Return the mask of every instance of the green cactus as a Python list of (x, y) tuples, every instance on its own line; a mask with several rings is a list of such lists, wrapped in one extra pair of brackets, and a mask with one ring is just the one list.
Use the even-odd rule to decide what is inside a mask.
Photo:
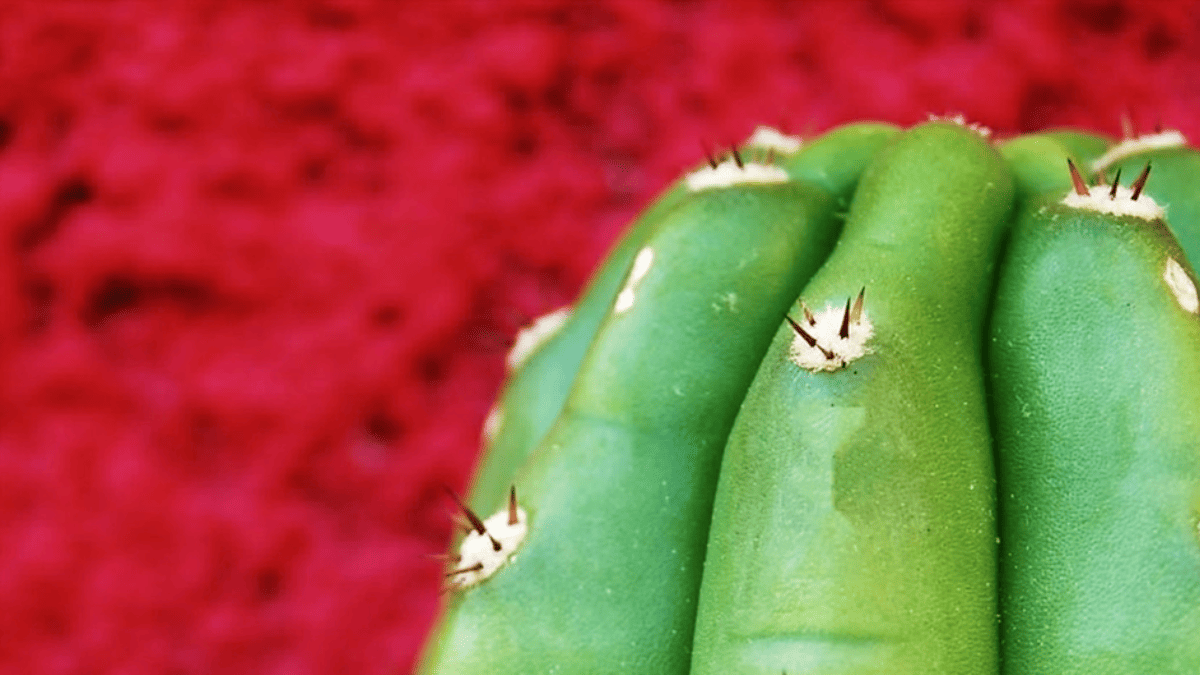
[[(903, 132), (883, 123), (851, 124), (805, 144), (762, 129), (740, 150), (689, 173), (660, 197), (621, 240), (573, 311), (545, 320), (511, 359), (513, 374), (490, 420), (485, 451), (464, 510), (472, 529), (452, 550), (446, 606), (420, 664), (420, 673), (1200, 673), (1200, 423), (1189, 411), (1200, 388), (1200, 323), (1195, 274), (1164, 220), (1144, 170), (1132, 186), (1104, 183), (1117, 156), (1103, 137), (1062, 129), (993, 143), (984, 128), (938, 119)], [(1197, 191), (1171, 191), (1171, 212), (1194, 209)]]

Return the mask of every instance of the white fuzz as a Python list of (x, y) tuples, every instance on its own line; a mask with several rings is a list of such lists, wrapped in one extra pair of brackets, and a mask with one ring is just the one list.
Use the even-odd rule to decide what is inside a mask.
[(1184, 268), (1175, 260), (1175, 259), (1168, 257), (1165, 268), (1163, 278), (1180, 305), (1185, 311), (1195, 314), (1200, 308), (1200, 301), (1195, 284)]
[(755, 183), (784, 183), (789, 180), (788, 175), (781, 167), (754, 162), (743, 162), (741, 167), (733, 157), (720, 162), (716, 167), (706, 166), (685, 176), (686, 184), (691, 191), (696, 192), (708, 189), (729, 187), (740, 184)]
[(783, 155), (793, 155), (801, 149), (803, 142), (800, 136), (786, 135), (771, 127), (758, 126), (746, 143), (747, 146), (766, 150), (770, 150)]
[(1120, 216), (1130, 216), (1147, 220), (1162, 219), (1166, 211), (1143, 191), (1136, 201), (1132, 199), (1132, 189), (1118, 185), (1115, 197), (1110, 197), (1111, 186), (1098, 185), (1090, 187), (1088, 195), (1080, 195), (1073, 191), (1068, 192), (1060, 202), (1074, 208), (1090, 210), (1102, 213)]
[(1187, 140), (1179, 130), (1166, 130), (1152, 134), (1147, 134), (1134, 138), (1128, 138), (1111, 147), (1100, 157), (1093, 162), (1092, 171), (1096, 173), (1107, 170), (1111, 166), (1130, 156), (1152, 150), (1186, 146)]
[(483, 424), (481, 435), (482, 443), (485, 446), (490, 445), (503, 424), (504, 418), (504, 413), (501, 407), (497, 405), (492, 407), (487, 415)]
[(992, 130), (988, 127), (979, 123), (968, 123), (964, 114), (945, 115), (937, 115), (929, 112), (928, 117), (928, 121), (941, 121), (950, 122), (966, 128), (974, 132), (985, 139), (990, 139), (992, 135)]
[(840, 332), (846, 314), (845, 308), (827, 305), (825, 309), (812, 315), (812, 321), (803, 318), (797, 322), (804, 331), (817, 342), (813, 346), (799, 333), (794, 334), (790, 349), (790, 360), (799, 367), (814, 372), (831, 372), (839, 370), (861, 357), (872, 352), (868, 342), (873, 335), (873, 326), (864, 308), (856, 321), (850, 320), (847, 338), (841, 337)]
[(515, 342), (507, 356), (506, 363), (510, 371), (518, 369), (536, 350), (559, 331), (572, 314), (572, 309), (568, 307), (563, 307), (538, 318), (518, 332)]
[(458, 572), (450, 574), (449, 581), (452, 588), (463, 589), (475, 585), (490, 577), (513, 557), (527, 534), (527, 515), (523, 509), (517, 508), (517, 523), (509, 524), (509, 509), (505, 507), (482, 522), (487, 534), (480, 534), (472, 529), (461, 543), (459, 550), (460, 560), (453, 565)]
[(618, 295), (614, 307), (614, 313), (620, 314), (633, 307), (635, 300), (635, 291), (637, 286), (650, 270), (654, 257), (654, 251), (647, 246), (638, 252), (623, 288)]

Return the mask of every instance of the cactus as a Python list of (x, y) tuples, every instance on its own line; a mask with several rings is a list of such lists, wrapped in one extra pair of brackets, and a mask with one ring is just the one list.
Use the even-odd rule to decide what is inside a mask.
[[(556, 313), (525, 335), (511, 361), (514, 372), (489, 421), (484, 453), (468, 498), (458, 502), (469, 529), (449, 554), (446, 605), (418, 669), (423, 673), (1200, 673), (1200, 423), (1189, 410), (1200, 389), (1200, 308), (1194, 271), (1166, 221), (1141, 154), (1168, 165), (1169, 213), (1193, 214), (1197, 198), (1184, 177), (1196, 154), (1188, 148), (1122, 150), (1096, 135), (1060, 129), (993, 143), (985, 128), (940, 118), (904, 131), (879, 123), (851, 124), (806, 143), (762, 129), (743, 146), (686, 174), (631, 227), (572, 311)], [(1140, 175), (1122, 186), (1114, 170), (1140, 160)]]

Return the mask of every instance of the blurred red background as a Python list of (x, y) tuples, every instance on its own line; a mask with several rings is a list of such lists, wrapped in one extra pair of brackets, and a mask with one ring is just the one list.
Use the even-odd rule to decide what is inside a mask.
[(1003, 135), (1064, 124), (1115, 134), (1124, 111), (1143, 129), (1158, 121), (1200, 136), (1200, 22), (1190, 3), (1114, 2), (503, 2), (11, 0), (0, 5), (0, 548), (0, 673), (407, 673), (437, 608), (440, 566), (421, 554), (443, 550), (451, 531), (442, 486), (463, 487), (474, 461), (480, 424), (500, 384), (506, 347), (523, 321), (569, 302), (623, 224), (678, 172), (700, 159), (702, 143), (729, 144), (764, 122), (801, 134), (868, 117), (911, 125), (932, 113), (962, 113)]

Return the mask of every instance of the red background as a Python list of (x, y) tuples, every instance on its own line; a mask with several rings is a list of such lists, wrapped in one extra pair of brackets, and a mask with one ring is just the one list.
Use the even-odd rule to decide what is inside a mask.
[(1161, 121), (1200, 136), (1200, 14), (1186, 3), (1116, 2), (504, 2), (8, 1), (0, 8), (0, 673), (408, 673), (436, 607), (440, 568), (421, 554), (443, 550), (451, 527), (441, 486), (463, 487), (472, 466), (480, 424), (502, 379), (504, 351), (521, 322), (568, 302), (626, 221), (709, 144), (741, 140), (761, 121), (806, 133), (869, 117), (910, 125), (933, 113), (960, 112), (1005, 134), (1066, 124), (1116, 134), (1125, 110), (1142, 129)]

